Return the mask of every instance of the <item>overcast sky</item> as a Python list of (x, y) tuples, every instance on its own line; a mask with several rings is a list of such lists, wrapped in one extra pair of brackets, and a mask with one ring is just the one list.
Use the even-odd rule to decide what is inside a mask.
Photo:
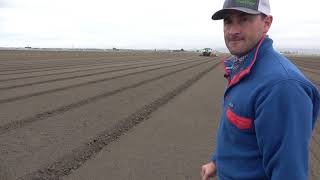
[[(188, 49), (208, 47), (217, 48), (224, 48), (222, 21), (212, 21), (211, 17), (214, 12), (222, 8), (223, 0), (0, 0), (0, 47), (23, 47), (27, 46), (38, 47), (85, 48), (110, 48), (159, 49), (172, 49), (181, 48)], [(270, 0), (271, 10), (274, 20), (269, 35), (274, 41), (274, 46), (278, 48), (313, 48), (320, 49), (320, 18), (319, 14), (320, 0)]]

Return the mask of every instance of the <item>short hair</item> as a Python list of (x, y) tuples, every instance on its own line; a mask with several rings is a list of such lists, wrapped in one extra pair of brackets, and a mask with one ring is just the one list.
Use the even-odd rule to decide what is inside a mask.
[(266, 18), (268, 16), (266, 15), (262, 13), (261, 12), (260, 16), (262, 20)]

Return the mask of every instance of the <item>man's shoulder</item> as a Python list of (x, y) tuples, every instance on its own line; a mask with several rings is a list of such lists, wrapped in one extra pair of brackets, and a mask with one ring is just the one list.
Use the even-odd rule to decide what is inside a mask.
[(265, 54), (259, 59), (255, 65), (254, 69), (253, 78), (256, 82), (259, 82), (260, 87), (270, 87), (276, 84), (281, 83), (293, 83), (300, 86), (307, 86), (312, 88), (315, 87), (314, 85), (290, 59), (277, 52), (273, 50)]
[(278, 52), (274, 50), (270, 50), (261, 57), (257, 64), (257, 67), (256, 72), (265, 78), (268, 79), (270, 78), (274, 80), (275, 79), (281, 80), (288, 79), (301, 79), (299, 80), (306, 79), (306, 78), (296, 65), (289, 59)]

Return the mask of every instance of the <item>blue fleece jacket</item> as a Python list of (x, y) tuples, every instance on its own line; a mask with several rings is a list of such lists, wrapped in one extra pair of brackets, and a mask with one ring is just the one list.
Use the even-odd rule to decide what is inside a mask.
[(232, 72), (231, 69), (233, 62), (229, 59), (224, 60), (225, 69), (229, 82), (224, 94), (223, 110), (217, 135), (216, 151), (212, 157), (217, 166), (217, 172), (219, 180), (282, 180), (286, 179), (295, 180), (308, 180), (308, 150), (313, 130), (319, 111), (319, 92), (315, 85), (310, 81), (286, 58), (274, 50), (272, 46), (272, 40), (268, 37), (264, 37), (254, 49), (250, 51), (242, 66), (238, 72)]

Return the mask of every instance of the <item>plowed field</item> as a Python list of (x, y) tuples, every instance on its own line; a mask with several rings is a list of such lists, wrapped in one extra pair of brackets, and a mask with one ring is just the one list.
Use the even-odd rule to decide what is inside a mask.
[[(226, 82), (223, 76), (223, 70), (217, 57), (202, 57), (195, 53), (183, 52), (144, 52), (140, 51), (124, 52), (51, 51), (27, 51), (1, 50), (0, 56), (0, 179), (54, 179), (75, 180), (138, 179), (200, 179), (200, 166), (208, 161), (215, 146), (215, 133), (219, 119), (221, 100)], [(320, 57), (297, 56), (291, 58), (316, 85), (320, 87)], [(311, 165), (310, 171), (311, 179), (320, 179), (320, 123), (318, 123), (313, 135), (310, 151)]]

